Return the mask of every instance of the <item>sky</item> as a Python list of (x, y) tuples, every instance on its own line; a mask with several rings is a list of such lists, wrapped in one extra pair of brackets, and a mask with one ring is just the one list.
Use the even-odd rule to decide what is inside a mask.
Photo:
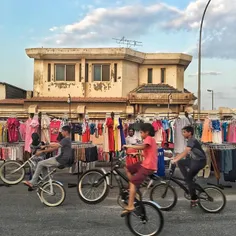
[[(141, 41), (143, 46), (134, 49), (144, 52), (178, 52), (193, 55), (193, 60), (185, 73), (185, 88), (197, 95), (197, 73), (198, 65), (197, 54), (200, 20), (205, 6), (208, 0), (109, 0), (42, 0), (38, 1), (26, 0), (0, 0), (0, 7), (1, 11), (0, 18), (0, 81), (9, 83), (29, 90), (33, 89), (33, 59), (29, 59), (25, 53), (25, 48), (48, 47), (119, 47), (112, 38), (126, 38)], [(211, 95), (206, 89), (215, 90), (215, 109), (222, 106), (236, 108), (236, 0), (212, 0), (205, 17), (202, 48), (202, 109), (211, 109)]]

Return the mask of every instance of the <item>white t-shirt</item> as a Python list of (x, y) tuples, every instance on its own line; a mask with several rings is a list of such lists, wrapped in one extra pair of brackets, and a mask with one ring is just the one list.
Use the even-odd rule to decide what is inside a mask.
[(126, 137), (126, 144), (129, 145), (133, 145), (138, 144), (140, 140), (139, 140), (135, 135), (131, 137), (129, 136)]

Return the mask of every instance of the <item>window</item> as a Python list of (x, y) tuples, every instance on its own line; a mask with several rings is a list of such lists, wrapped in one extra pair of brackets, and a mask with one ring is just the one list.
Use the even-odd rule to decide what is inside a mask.
[(83, 81), (82, 80), (82, 66), (83, 65), (79, 64), (79, 82)]
[(51, 64), (48, 64), (48, 82), (52, 81), (51, 80)]
[(88, 78), (89, 72), (88, 74), (89, 70), (89, 67), (87, 62), (85, 65), (85, 82), (88, 82)]
[(110, 65), (104, 65), (96, 64), (94, 65), (94, 69), (93, 80), (96, 81), (110, 81)]
[(75, 65), (68, 65), (60, 64), (56, 64), (55, 67), (55, 75), (56, 81), (75, 81)]
[(153, 73), (153, 69), (149, 68), (151, 69), (148, 69), (148, 83), (152, 83), (153, 81), (152, 82)]
[(115, 62), (114, 67), (114, 82), (117, 82), (117, 64)]
[(165, 68), (161, 68), (161, 83), (166, 83), (166, 69)]

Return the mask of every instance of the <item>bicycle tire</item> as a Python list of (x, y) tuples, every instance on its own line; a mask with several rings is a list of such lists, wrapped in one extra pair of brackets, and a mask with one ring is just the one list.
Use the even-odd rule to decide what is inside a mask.
[(25, 171), (24, 167), (23, 167), (16, 172), (20, 174), (20, 177), (13, 181), (12, 180), (8, 180), (6, 176), (7, 176), (6, 169), (8, 165), (15, 165), (15, 168), (14, 169), (20, 168), (22, 165), (22, 164), (16, 161), (10, 160), (11, 161), (7, 161), (1, 165), (0, 170), (0, 177), (3, 182), (9, 185), (15, 185), (19, 183), (24, 179), (25, 175)]
[(104, 174), (101, 170), (93, 169), (94, 170), (89, 170), (84, 173), (79, 180), (79, 182), (77, 186), (77, 191), (79, 196), (82, 201), (88, 204), (97, 204), (103, 201), (107, 196), (109, 192), (109, 188), (105, 176), (103, 181), (104, 185), (104, 188), (102, 194), (98, 198), (91, 200), (87, 199), (84, 195), (82, 191), (82, 182), (86, 176), (88, 176), (90, 174), (95, 173), (101, 176), (101, 177), (105, 175)]
[(134, 213), (133, 212), (129, 213), (126, 217), (126, 222), (129, 229), (134, 235), (139, 236), (155, 236), (161, 233), (162, 230), (164, 226), (164, 219), (163, 215), (161, 211), (156, 205), (154, 202), (150, 201), (144, 201), (142, 202), (145, 208), (148, 206), (152, 207), (155, 211), (157, 213), (158, 217), (148, 217), (151, 219), (155, 219), (159, 220), (159, 225), (158, 229), (154, 232), (146, 234), (138, 233), (133, 227), (131, 223), (131, 218)]
[(51, 207), (56, 207), (61, 205), (64, 201), (66, 197), (66, 192), (63, 186), (55, 181), (52, 181), (53, 189), (53, 190), (57, 188), (60, 189), (61, 193), (62, 193), (62, 197), (57, 202), (53, 203), (48, 202), (45, 198), (44, 195), (46, 196), (46, 194), (48, 195), (47, 191), (45, 189), (49, 186), (50, 189), (50, 182), (47, 182), (42, 185), (40, 193), (40, 196), (44, 205)]
[[(157, 184), (151, 189), (150, 194), (150, 200), (155, 202), (159, 205), (161, 210), (164, 211), (169, 211), (173, 209), (176, 205), (178, 200), (178, 198), (177, 194), (175, 190), (171, 185), (167, 185), (166, 183), (160, 183), (158, 184)], [(167, 193), (171, 193), (172, 196), (173, 194), (173, 199), (172, 203), (167, 206), (163, 206), (163, 204), (161, 204), (161, 201), (155, 200), (155, 192), (160, 193), (162, 188), (165, 190), (167, 187)], [(163, 200), (165, 199), (163, 198), (162, 198)]]
[(223, 201), (221, 206), (218, 208), (213, 210), (211, 209), (206, 208), (203, 203), (204, 199), (201, 198), (201, 194), (204, 194), (204, 192), (199, 193), (198, 197), (199, 199), (199, 203), (198, 203), (201, 209), (206, 212), (209, 213), (218, 213), (220, 212), (225, 208), (226, 204), (226, 197), (224, 193), (218, 188), (214, 186), (210, 186), (212, 187), (208, 187), (204, 188), (204, 191), (208, 193), (207, 194), (211, 195), (207, 191), (211, 189), (217, 192), (221, 195)]

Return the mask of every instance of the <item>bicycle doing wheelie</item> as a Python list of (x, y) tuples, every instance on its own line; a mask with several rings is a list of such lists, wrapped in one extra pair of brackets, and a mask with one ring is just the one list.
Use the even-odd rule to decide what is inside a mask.
[[(47, 206), (53, 207), (61, 205), (64, 201), (66, 196), (66, 193), (62, 183), (59, 182), (52, 179), (52, 174), (56, 172), (56, 168), (51, 169), (49, 167), (47, 173), (44, 177), (39, 176), (39, 181), (36, 190), (37, 194), (41, 202)], [(8, 184), (9, 185), (15, 185), (21, 182), (24, 178), (26, 174), (26, 168), (28, 167), (31, 172), (31, 173), (35, 171), (36, 163), (32, 160), (34, 160), (35, 156), (33, 156), (28, 160), (22, 164), (20, 162), (12, 160), (7, 161), (3, 164), (1, 165), (0, 170), (0, 177), (4, 183)], [(59, 199), (57, 200), (56, 198), (59, 194)], [(61, 166), (60, 169), (61, 169), (65, 168)], [(51, 197), (50, 200), (46, 198)]]
[[(169, 176), (166, 180), (156, 185), (151, 189), (150, 196), (150, 200), (157, 202), (163, 211), (169, 211), (173, 209), (177, 203), (178, 197), (175, 188), (170, 184), (173, 182), (179, 186), (184, 192), (184, 196), (187, 200), (191, 200), (188, 188), (186, 184), (184, 179), (173, 176), (177, 165), (171, 165)], [(226, 198), (223, 192), (218, 188), (214, 186), (206, 187), (201, 187), (198, 183), (194, 182), (198, 197), (198, 204), (202, 210), (208, 213), (217, 213), (221, 212), (224, 208), (226, 204)]]
[[(110, 172), (106, 172), (103, 168), (102, 170), (96, 169), (86, 171), (81, 177), (79, 181), (77, 189), (80, 199), (84, 202), (88, 204), (96, 204), (101, 202), (105, 199), (109, 192), (109, 184), (110, 186), (109, 177), (113, 173), (118, 184), (119, 189), (118, 204), (122, 207), (127, 205), (129, 197), (129, 193), (127, 189), (123, 184), (122, 179), (126, 182), (128, 182), (128, 178), (118, 169), (121, 167), (123, 158), (119, 158), (117, 162), (112, 168)], [(131, 212), (126, 215), (126, 221), (127, 225), (130, 230), (134, 235), (143, 236), (149, 236), (158, 235), (162, 231), (164, 223), (163, 215), (158, 206), (155, 202), (142, 200), (142, 194), (138, 188), (135, 200), (135, 211)], [(95, 193), (100, 187), (101, 189), (100, 193)], [(88, 196), (91, 192), (92, 198), (88, 198)], [(150, 216), (153, 211), (154, 215)]]

